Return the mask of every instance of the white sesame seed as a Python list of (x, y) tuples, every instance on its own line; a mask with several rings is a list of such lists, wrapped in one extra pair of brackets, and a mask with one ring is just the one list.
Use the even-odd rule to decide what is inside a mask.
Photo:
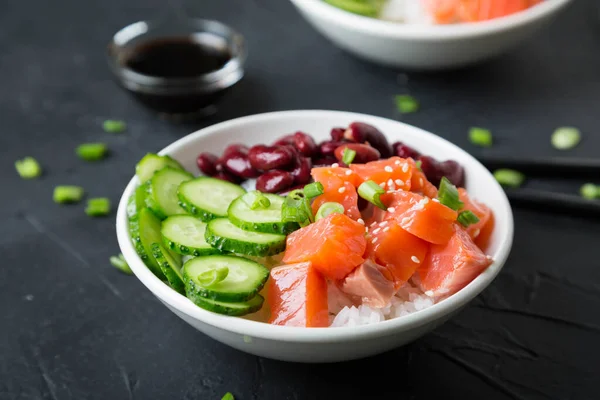
[(395, 163), (395, 165), (401, 165), (401, 161), (400, 160), (396, 160)]
[(380, 230), (380, 228), (376, 228), (376, 229), (372, 231), (372, 234), (377, 234)]
[(476, 229), (473, 233), (473, 238), (477, 238), (478, 237), (480, 233), (480, 229)]
[(334, 168), (340, 167), (339, 166), (339, 164), (338, 163), (334, 163), (330, 166)]
[(401, 225), (406, 225), (410, 223), (410, 218), (408, 217), (404, 217), (401, 221)]
[(418, 259), (417, 257), (413, 255), (411, 258), (411, 260), (415, 263), (420, 263), (419, 257)]
[(340, 187), (338, 190), (339, 193), (344, 193), (346, 189), (345, 187)]
[(441, 288), (437, 291), (441, 294), (444, 294), (449, 292), (450, 290), (447, 288)]
[(385, 193), (391, 194), (389, 193), (393, 193), (396, 191), (394, 190), (389, 190)]
[(388, 166), (386, 166), (385, 168), (384, 166), (384, 171), (388, 172), (389, 173), (393, 172), (393, 171), (392, 167)]
[(378, 238), (374, 238), (372, 241), (373, 245), (374, 244), (377, 242)]
[(363, 225), (365, 224), (364, 220), (361, 218), (360, 218), (356, 221), (359, 223)]
[(394, 207), (390, 207), (386, 209), (388, 210), (387, 211), (392, 213), (395, 212), (395, 208)]
[(385, 227), (383, 230), (383, 232), (386, 232), (390, 230), (390, 228), (389, 227)]
[(488, 261), (492, 261), (493, 259), (491, 256), (487, 255), (486, 258)]
[(439, 203), (440, 202), (439, 199), (435, 198), (431, 200), (434, 200), (432, 201)]
[(386, 184), (384, 183), (386, 182), (382, 182), (378, 185), (383, 188), (384, 188)]
[(421, 203), (419, 203), (412, 208), (415, 210), (420, 210), (424, 209), (424, 205)]
[(423, 178), (419, 178), (419, 184), (422, 188), (423, 184)]
[(391, 179), (389, 179), (387, 183), (388, 186), (392, 186), (394, 185), (394, 181)]
[(402, 172), (405, 173), (407, 173), (409, 168), (408, 164), (405, 163), (402, 168)]
[(376, 222), (372, 222), (370, 225), (370, 227), (372, 227), (376, 225), (378, 223)]
[(423, 293), (429, 297), (433, 297), (434, 296), (434, 292), (430, 290), (427, 291)]
[(426, 197), (422, 200), (421, 201), (422, 204), (427, 204), (429, 202), (429, 198), (427, 197)]
[(381, 221), (380, 227), (385, 227), (388, 223), (387, 221), (383, 221), (382, 223)]
[(396, 185), (400, 186), (404, 186), (404, 181), (403, 181), (400, 179), (396, 179), (395, 182)]
[(345, 175), (349, 176), (350, 174), (351, 176), (352, 172), (351, 170), (347, 170), (345, 173)]

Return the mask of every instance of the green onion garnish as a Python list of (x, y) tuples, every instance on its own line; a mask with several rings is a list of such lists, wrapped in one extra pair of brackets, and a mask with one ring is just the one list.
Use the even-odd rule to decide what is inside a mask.
[(472, 127), (469, 132), (469, 138), (472, 144), (483, 147), (491, 147), (493, 142), (492, 135), (490, 130), (478, 127)]
[(126, 124), (124, 121), (116, 120), (105, 120), (103, 124), (103, 128), (105, 132), (112, 133), (119, 133), (123, 132), (126, 128)]
[(407, 95), (396, 95), (395, 98), (396, 107), (400, 113), (404, 114), (416, 112), (419, 108), (419, 103), (414, 97)]
[(460, 201), (458, 192), (456, 187), (444, 176), (441, 180), (438, 193), (438, 199), (440, 203), (456, 211), (463, 207), (464, 203)]
[(302, 189), (297, 189), (290, 192), (286, 197), (282, 206), (282, 222), (297, 222), (302, 227), (306, 226), (312, 222), (314, 222), (314, 218), (309, 200), (305, 195)]
[(321, 205), (318, 210), (316, 214), (315, 219), (317, 221), (323, 218), (325, 218), (331, 214), (335, 213), (344, 214), (345, 210), (342, 204), (335, 202), (326, 202)]
[(380, 195), (385, 193), (384, 189), (372, 180), (363, 182), (359, 187), (358, 192), (359, 196), (375, 205), (381, 209), (385, 210), (387, 209), (380, 199)]
[(581, 187), (580, 192), (582, 196), (583, 197), (587, 199), (595, 199), (599, 197), (600, 197), (600, 187), (594, 184), (590, 183), (586, 183)]
[(342, 157), (342, 161), (344, 164), (349, 165), (353, 162), (356, 156), (356, 151), (347, 147), (343, 149)]
[(34, 158), (30, 157), (26, 157), (21, 160), (17, 160), (15, 163), (15, 167), (17, 171), (21, 178), (26, 179), (32, 179), (40, 176), (42, 172), (41, 166)]
[(60, 204), (71, 203), (79, 202), (83, 197), (84, 193), (84, 189), (80, 187), (76, 186), (71, 186), (67, 185), (65, 186), (59, 186), (55, 187), (54, 191), (53, 198), (55, 202)]
[(205, 287), (209, 287), (224, 280), (228, 275), (229, 271), (228, 267), (217, 267), (219, 268), (210, 269), (205, 271), (198, 275), (198, 281)]
[(232, 393), (231, 392), (227, 392), (222, 398), (221, 400), (235, 400), (235, 399)]
[(109, 260), (110, 260), (111, 265), (112, 265), (124, 273), (130, 275), (134, 274), (126, 262), (123, 255), (119, 253), (119, 256), (111, 256)]
[(580, 142), (581, 138), (580, 132), (577, 128), (571, 127), (560, 127), (555, 130), (551, 137), (551, 143), (554, 148), (561, 150), (565, 150), (570, 149), (576, 146)]
[(515, 170), (509, 169), (497, 169), (493, 174), (495, 178), (501, 185), (509, 187), (516, 188), (520, 187), (523, 183), (526, 177), (520, 172)]
[(416, 162), (416, 166), (419, 171), (422, 172), (422, 167), (421, 169), (422, 162), (421, 160), (417, 160)]
[(103, 159), (107, 153), (108, 148), (107, 148), (106, 144), (102, 143), (88, 143), (79, 145), (76, 149), (76, 154), (82, 159), (88, 161), (95, 161)]
[(92, 217), (101, 216), (107, 216), (110, 212), (111, 204), (109, 198), (92, 198), (88, 200), (87, 205), (85, 211), (88, 216), (94, 216)]
[(251, 210), (268, 208), (271, 204), (270, 200), (262, 193), (258, 190), (254, 190), (247, 193), (243, 195), (242, 200), (248, 205)]
[(465, 227), (467, 227), (472, 224), (479, 222), (479, 218), (472, 212), (468, 210), (462, 212), (458, 214), (457, 220), (459, 223)]
[(314, 182), (313, 183), (307, 184), (303, 189), (304, 196), (308, 198), (309, 199), (311, 199), (318, 196), (323, 194), (324, 192), (324, 188), (321, 182)]

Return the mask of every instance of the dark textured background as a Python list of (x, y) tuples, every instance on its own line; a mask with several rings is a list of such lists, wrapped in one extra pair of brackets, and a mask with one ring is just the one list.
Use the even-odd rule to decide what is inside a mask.
[[(440, 398), (519, 399), (597, 399), (600, 326), (600, 259), (598, 255), (599, 222), (516, 209), (516, 240), (509, 262), (495, 282), (456, 319), (411, 345), (372, 359), (333, 365), (297, 365), (261, 359), (233, 350), (200, 334), (166, 309), (133, 277), (124, 276), (109, 265), (108, 256), (118, 253), (113, 218), (89, 219), (81, 205), (59, 207), (52, 202), (52, 188), (58, 184), (82, 184), (92, 196), (109, 196), (115, 203), (143, 153), (155, 151), (195, 129), (229, 118), (275, 110), (315, 108), (347, 110), (400, 119), (391, 99), (394, 94), (410, 92), (422, 102), (422, 112), (405, 117), (405, 121), (434, 132), (479, 155), (467, 142), (466, 131), (472, 124), (492, 128), (498, 141), (490, 154), (553, 155), (548, 136), (557, 125), (575, 125), (584, 132), (584, 141), (572, 154), (597, 157), (600, 140), (600, 24), (595, 0), (576, 0), (552, 26), (511, 53), (477, 67), (439, 74), (404, 73), (364, 63), (334, 48), (307, 25), (287, 1), (229, 0), (185, 3), (189, 13), (230, 23), (246, 35), (249, 51), (246, 77), (224, 102), (218, 115), (195, 126), (178, 126), (162, 121), (137, 105), (112, 82), (104, 61), (104, 47), (113, 32), (134, 20), (156, 17), (166, 12), (167, 2), (155, 0), (59, 1), (25, 0), (4, 2), (0, 14), (0, 172), (0, 250), (3, 272), (0, 281), (0, 399), (218, 399), (229, 390), (239, 399), (421, 399)], [(73, 148), (84, 141), (105, 141), (111, 145), (112, 157), (98, 164), (85, 164), (74, 157)], [(14, 160), (28, 155), (38, 158), (46, 169), (44, 178), (36, 181), (21, 181), (14, 170)], [(108, 117), (127, 120), (129, 131), (120, 135), (103, 134), (100, 123)], [(553, 186), (575, 190), (581, 182)]]

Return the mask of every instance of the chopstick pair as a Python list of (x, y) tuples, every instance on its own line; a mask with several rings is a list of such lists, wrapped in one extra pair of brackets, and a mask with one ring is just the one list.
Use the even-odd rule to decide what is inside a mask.
[[(541, 176), (591, 178), (600, 179), (600, 159), (564, 158), (530, 158), (526, 159), (510, 158), (480, 157), (479, 160), (485, 167), (491, 171), (502, 168), (514, 169), (528, 176), (534, 175)], [(525, 188), (503, 188), (512, 204), (571, 214), (600, 217), (600, 200), (590, 200), (579, 195)]]

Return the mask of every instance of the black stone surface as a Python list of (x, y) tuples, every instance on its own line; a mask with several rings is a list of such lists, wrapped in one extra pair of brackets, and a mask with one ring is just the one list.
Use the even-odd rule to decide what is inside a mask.
[[(108, 264), (109, 256), (118, 253), (113, 218), (89, 219), (80, 205), (59, 207), (52, 202), (52, 188), (59, 184), (82, 184), (91, 196), (108, 196), (116, 203), (137, 162), (144, 153), (157, 150), (191, 131), (215, 122), (255, 113), (288, 109), (333, 109), (355, 111), (399, 119), (391, 96), (408, 91), (422, 102), (422, 111), (401, 119), (434, 132), (478, 155), (483, 153), (469, 145), (465, 131), (473, 124), (491, 128), (498, 141), (488, 154), (557, 155), (549, 143), (549, 135), (556, 126), (573, 125), (583, 130), (584, 141), (571, 155), (597, 157), (600, 146), (600, 24), (596, 0), (577, 0), (538, 36), (500, 58), (472, 68), (436, 74), (405, 73), (368, 64), (341, 52), (311, 29), (288, 1), (228, 0), (184, 3), (187, 13), (230, 23), (246, 36), (249, 48), (247, 76), (223, 103), (217, 115), (196, 125), (176, 125), (160, 120), (134, 102), (112, 82), (104, 57), (104, 47), (113, 32), (134, 20), (159, 17), (170, 10), (167, 2), (155, 0), (59, 1), (24, 0), (5, 2), (0, 13), (0, 222), (0, 248), (2, 275), (0, 279), (0, 399), (218, 399), (229, 390), (240, 400), (325, 399), (598, 399), (597, 378), (600, 355), (600, 260), (598, 256), (599, 221), (516, 209), (515, 245), (507, 265), (493, 284), (455, 319), (409, 346), (366, 360), (330, 365), (301, 365), (261, 359), (233, 350), (200, 334), (166, 309), (133, 277), (124, 276)], [(77, 160), (73, 148), (84, 141), (106, 141), (113, 151), (109, 160), (92, 165)], [(43, 180), (23, 181), (14, 173), (14, 160), (31, 154), (46, 168)], [(120, 135), (103, 134), (100, 123), (108, 117), (127, 120), (129, 131)], [(575, 191), (581, 182), (534, 182), (530, 185)]]

